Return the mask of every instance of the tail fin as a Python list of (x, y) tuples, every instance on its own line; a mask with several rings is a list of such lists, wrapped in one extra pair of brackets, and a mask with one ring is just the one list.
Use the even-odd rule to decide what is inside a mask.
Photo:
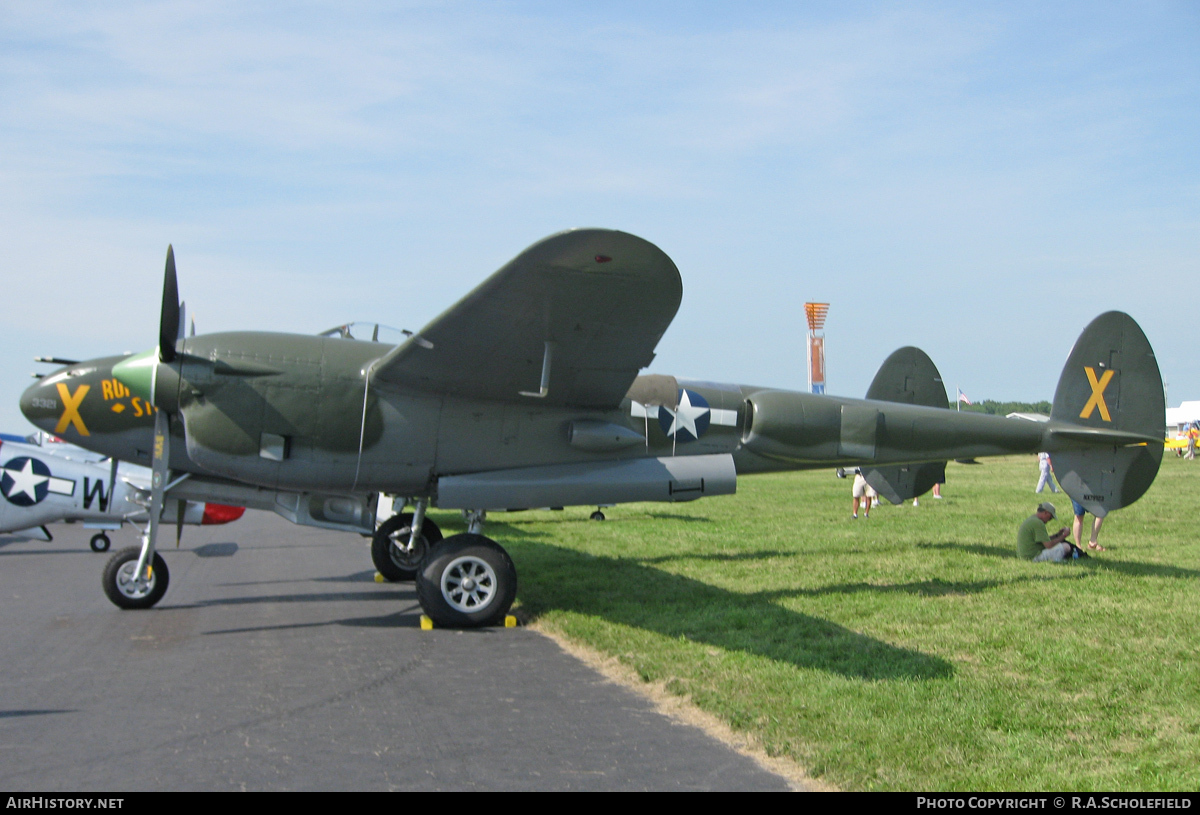
[(1113, 311), (1100, 315), (1085, 328), (1070, 352), (1055, 394), (1047, 437), (1054, 456), (1055, 472), (1068, 495), (1099, 517), (1133, 503), (1145, 493), (1157, 474), (1162, 459), (1165, 424), (1165, 402), (1161, 374), (1151, 346), (1138, 324), (1125, 313)]
[[(901, 348), (891, 354), (879, 369), (866, 394), (866, 399), (944, 408), (948, 408), (948, 400), (940, 373), (928, 355), (918, 348), (909, 346)], [(944, 481), (946, 462), (928, 462), (917, 464), (862, 468), (864, 477), (873, 489), (893, 504), (898, 504), (928, 491), (934, 484)]]
[(948, 399), (940, 373), (928, 355), (919, 348), (908, 346), (899, 349), (892, 353), (880, 367), (866, 394), (867, 399), (945, 408), (948, 407)]

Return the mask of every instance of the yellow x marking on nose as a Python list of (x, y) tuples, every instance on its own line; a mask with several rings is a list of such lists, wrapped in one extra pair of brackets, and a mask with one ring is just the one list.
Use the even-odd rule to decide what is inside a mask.
[(1103, 394), (1115, 371), (1111, 369), (1104, 372), (1103, 376), (1098, 381), (1093, 367), (1084, 367), (1092, 392), (1092, 394), (1079, 416), (1085, 419), (1090, 417), (1094, 409), (1099, 408), (1100, 416), (1103, 421), (1110, 422), (1111, 418), (1107, 405), (1104, 399)]
[(53, 432), (57, 435), (61, 435), (69, 425), (73, 425), (82, 436), (90, 436), (79, 412), (79, 406), (90, 389), (89, 385), (81, 384), (73, 396), (69, 391), (65, 383), (59, 382), (56, 387), (63, 402), (64, 410)]

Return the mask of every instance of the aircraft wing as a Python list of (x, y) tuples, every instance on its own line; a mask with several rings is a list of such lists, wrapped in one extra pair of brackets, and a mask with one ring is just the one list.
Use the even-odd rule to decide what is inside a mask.
[[(683, 295), (680, 274), (671, 259), (655, 245), (625, 232), (597, 229), (577, 229), (553, 235), (528, 248), (415, 335), (380, 359), (371, 373), (372, 382), (394, 384), (469, 398), (601, 408), (618, 406), (640, 369), (652, 362), (655, 347), (675, 315)], [(543, 371), (549, 369), (543, 396)]]

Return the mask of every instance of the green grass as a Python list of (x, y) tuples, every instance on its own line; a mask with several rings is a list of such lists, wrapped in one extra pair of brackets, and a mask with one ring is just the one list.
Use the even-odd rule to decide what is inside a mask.
[[(877, 508), (869, 520), (850, 521), (850, 484), (828, 470), (743, 478), (737, 495), (678, 505), (642, 504), (608, 508), (608, 522), (589, 522), (587, 509), (491, 515), (486, 531), (510, 550), (519, 571), (519, 604), (543, 625), (621, 661), (758, 739), (770, 755), (789, 755), (814, 775), (846, 789), (943, 790), (1013, 789), (1109, 790), (1196, 789), (1200, 784), (1200, 690), (1196, 645), (1200, 604), (1199, 467), (1169, 455), (1151, 491), (1139, 503), (1109, 517), (1100, 539), (1110, 550), (1080, 564), (1033, 564), (1015, 558), (1015, 528), (1035, 509), (1036, 458), (987, 459), (979, 466), (949, 464), (943, 500)], [(1049, 497), (1069, 523), (1071, 501), (1061, 494)], [(449, 529), (461, 526), (452, 516), (433, 515)]]

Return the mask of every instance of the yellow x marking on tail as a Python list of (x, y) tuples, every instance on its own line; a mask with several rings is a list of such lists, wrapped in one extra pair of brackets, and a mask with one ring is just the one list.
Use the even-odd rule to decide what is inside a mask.
[(64, 410), (53, 432), (57, 435), (61, 435), (69, 425), (73, 425), (82, 436), (90, 436), (79, 412), (79, 406), (91, 387), (82, 383), (72, 396), (64, 383), (59, 382), (56, 387), (63, 402)]
[(1089, 418), (1094, 409), (1098, 408), (1102, 421), (1111, 422), (1111, 417), (1106, 403), (1103, 394), (1115, 371), (1110, 369), (1104, 372), (1103, 376), (1097, 380), (1094, 368), (1085, 366), (1085, 371), (1093, 393), (1080, 414), (1080, 418)]

